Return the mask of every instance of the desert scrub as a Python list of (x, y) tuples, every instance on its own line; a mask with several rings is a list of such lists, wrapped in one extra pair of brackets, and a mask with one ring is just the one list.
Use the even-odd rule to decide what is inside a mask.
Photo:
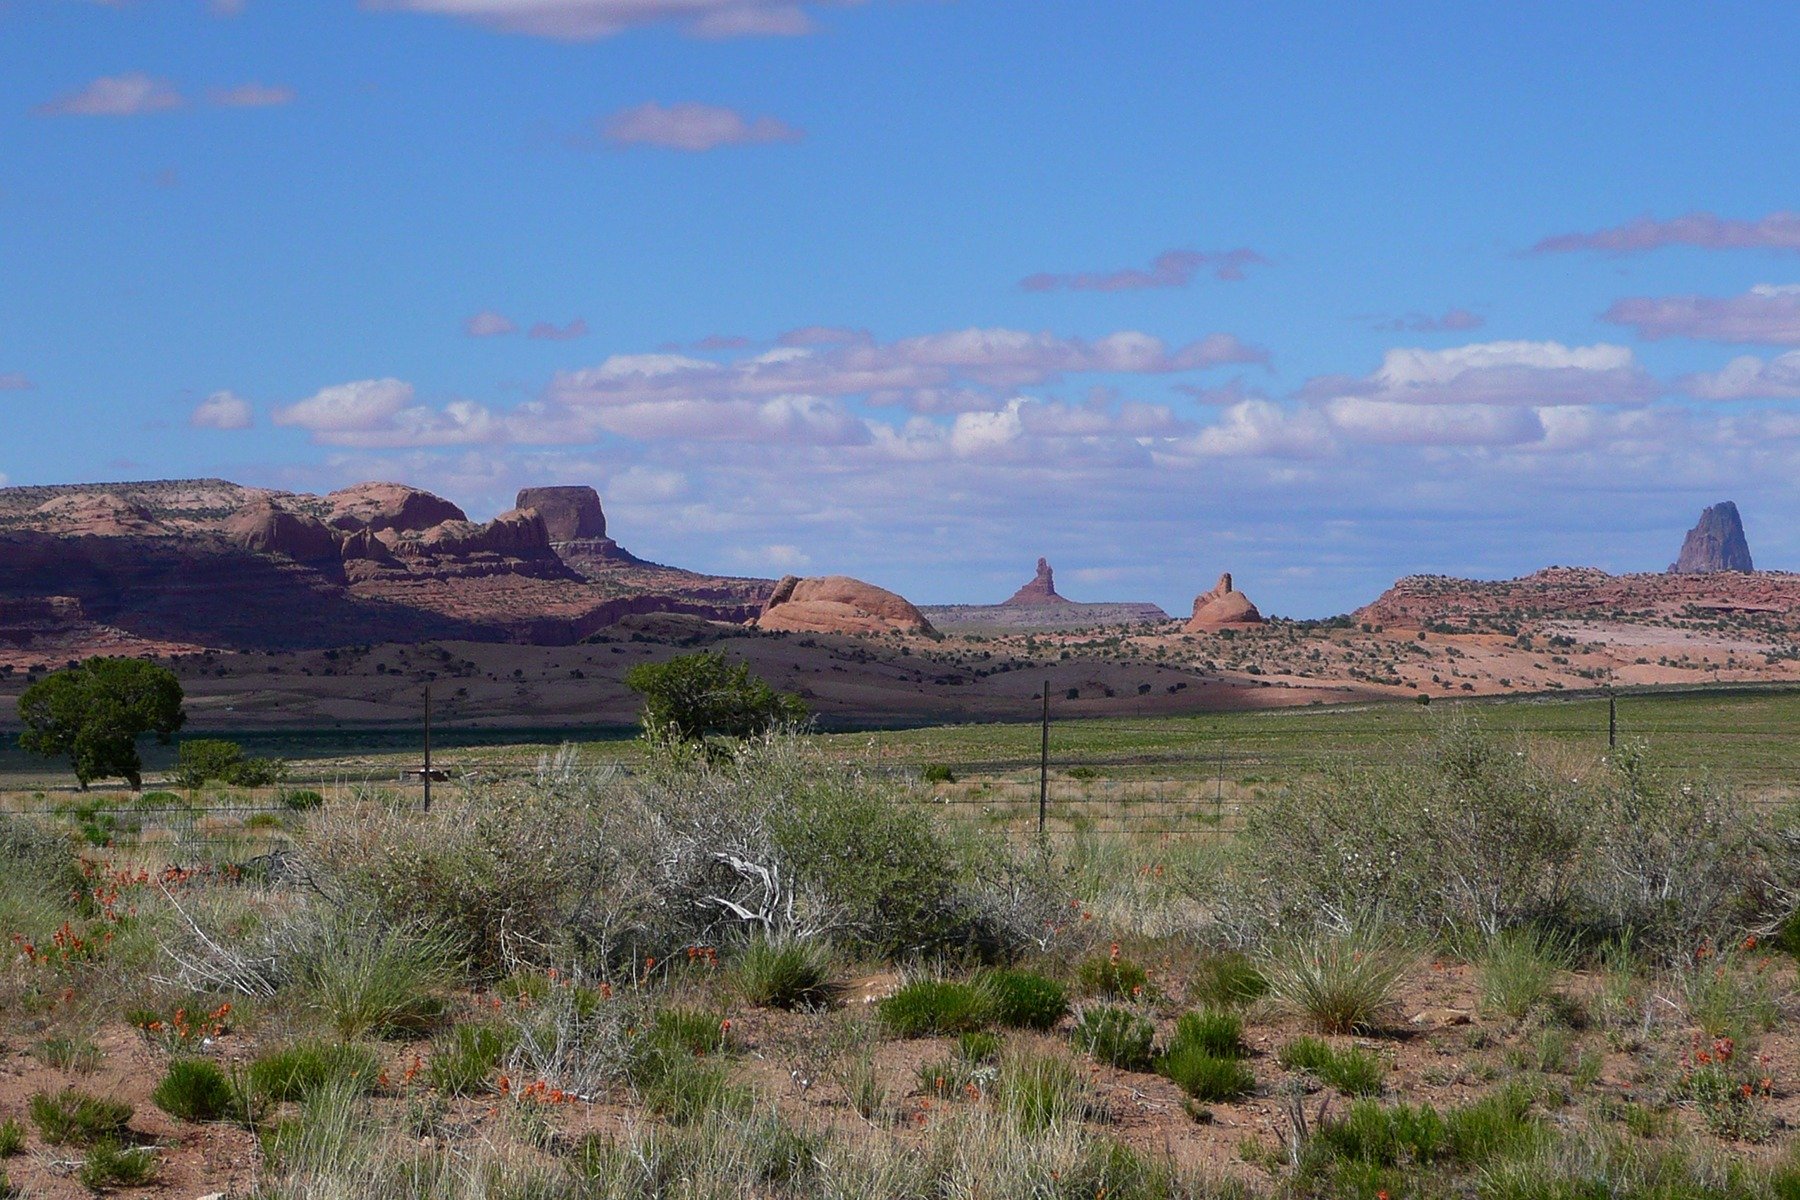
[(165, 1074), (152, 1093), (154, 1103), (172, 1116), (192, 1122), (202, 1122), (218, 1120), (240, 1107), (235, 1090), (223, 1070), (210, 1060), (196, 1058), (178, 1058), (171, 1061)]
[(1101, 1116), (1102, 1112), (1082, 1073), (1072, 1061), (1060, 1056), (1023, 1055), (1002, 1061), (996, 1086), (1002, 1111), (1025, 1132), (1040, 1132), (1059, 1123), (1085, 1120)]
[(791, 1010), (826, 1008), (834, 1002), (837, 992), (833, 979), (834, 964), (829, 946), (819, 939), (759, 936), (752, 939), (738, 952), (732, 963), (733, 984), (740, 995), (753, 1005)]
[(379, 1058), (372, 1049), (358, 1044), (305, 1041), (260, 1056), (251, 1063), (248, 1073), (248, 1085), (259, 1097), (276, 1102), (301, 1101), (322, 1087), (335, 1085), (354, 1095), (366, 1093), (375, 1088), (381, 1071)]
[(981, 973), (974, 982), (990, 997), (994, 1021), (1002, 1026), (1043, 1031), (1053, 1028), (1069, 1010), (1068, 996), (1061, 984), (1039, 973), (1022, 969), (996, 969)]
[(1217, 1057), (1228, 1058), (1245, 1058), (1250, 1053), (1243, 1039), (1243, 1020), (1237, 1013), (1223, 1010), (1201, 1010), (1183, 1014), (1178, 1020), (1175, 1033), (1170, 1042), (1170, 1048), (1194, 1048)]
[(1681, 1058), (1681, 1073), (1675, 1085), (1675, 1095), (1697, 1107), (1709, 1130), (1719, 1137), (1748, 1142), (1766, 1141), (1775, 1127), (1767, 1108), (1774, 1081), (1744, 1055), (1730, 1036), (1706, 1042), (1697, 1035), (1689, 1049)]
[(983, 1028), (992, 1023), (995, 1003), (987, 990), (968, 982), (932, 979), (914, 979), (881, 1001), (876, 1009), (882, 1024), (896, 1036), (911, 1038), (939, 1035), (952, 1035)]
[(1369, 1031), (1390, 1014), (1397, 988), (1418, 957), (1404, 936), (1367, 921), (1341, 931), (1316, 930), (1281, 944), (1268, 952), (1261, 964), (1272, 998), (1310, 1019), (1321, 1033), (1343, 1034)]
[(432, 1086), (448, 1096), (472, 1096), (488, 1090), (493, 1076), (518, 1037), (512, 1028), (484, 1024), (461, 1024), (433, 1041), (427, 1074)]
[(84, 1038), (54, 1037), (46, 1039), (39, 1044), (37, 1056), (47, 1065), (60, 1070), (83, 1074), (89, 1074), (96, 1070), (103, 1055), (96, 1043)]
[(1709, 945), (1703, 945), (1678, 977), (1690, 1020), (1711, 1038), (1729, 1038), (1739, 1045), (1750, 1045), (1758, 1035), (1776, 1028), (1780, 1015), (1780, 990), (1770, 957), (1737, 950), (1715, 954)]
[(1185, 1013), (1178, 1022), (1175, 1034), (1155, 1064), (1157, 1071), (1181, 1087), (1192, 1099), (1205, 1102), (1234, 1100), (1250, 1094), (1255, 1088), (1254, 1074), (1241, 1060), (1249, 1054), (1242, 1038), (1242, 1019), (1235, 1013), (1220, 1010)]
[(1126, 1008), (1103, 1005), (1079, 1009), (1071, 1039), (1076, 1048), (1105, 1064), (1129, 1070), (1146, 1070), (1152, 1061), (1155, 1027), (1146, 1017)]
[(957, 1050), (958, 1055), (967, 1062), (979, 1064), (993, 1062), (999, 1058), (1003, 1045), (1000, 1036), (990, 1031), (970, 1031), (959, 1035)]
[(1505, 930), (1488, 940), (1478, 962), (1480, 1000), (1483, 1011), (1517, 1022), (1522, 1021), (1534, 1010), (1555, 1000), (1557, 980), (1572, 966), (1573, 952), (1564, 938), (1533, 928)]
[(0, 1121), (0, 1158), (10, 1157), (23, 1151), (25, 1144), (25, 1129), (16, 1118), (9, 1117)]
[(1285, 1045), (1276, 1058), (1285, 1069), (1308, 1071), (1326, 1084), (1350, 1096), (1376, 1096), (1381, 1092), (1387, 1067), (1376, 1055), (1354, 1047), (1338, 1050), (1317, 1037), (1303, 1036)]
[(1196, 969), (1189, 990), (1190, 999), (1206, 1007), (1247, 1006), (1268, 993), (1268, 981), (1249, 956), (1239, 951), (1226, 951), (1203, 958)]
[(126, 1146), (107, 1138), (88, 1149), (77, 1172), (77, 1179), (86, 1187), (96, 1192), (117, 1188), (143, 1187), (154, 1181), (158, 1171), (156, 1152), (150, 1147)]
[(41, 1092), (33, 1095), (28, 1102), (28, 1114), (46, 1142), (54, 1145), (73, 1144), (92, 1144), (108, 1137), (117, 1137), (123, 1134), (133, 1114), (133, 1106), (126, 1102), (105, 1099), (75, 1088), (68, 1088), (54, 1094)]
[(1084, 994), (1119, 999), (1138, 999), (1147, 996), (1149, 978), (1146, 969), (1122, 955), (1119, 944), (1114, 942), (1106, 955), (1092, 957), (1083, 961), (1078, 969), (1078, 979)]

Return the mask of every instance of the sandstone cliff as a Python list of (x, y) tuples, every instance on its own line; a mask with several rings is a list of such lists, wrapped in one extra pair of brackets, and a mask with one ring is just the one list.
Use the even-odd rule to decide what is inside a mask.
[(759, 628), (777, 631), (857, 634), (895, 632), (932, 634), (936, 632), (918, 609), (898, 594), (847, 576), (804, 577), (787, 576), (778, 582), (755, 623)]
[(1677, 560), (1669, 568), (1670, 573), (1752, 572), (1754, 568), (1739, 512), (1734, 502), (1727, 500), (1703, 510), (1697, 523), (1686, 535)]

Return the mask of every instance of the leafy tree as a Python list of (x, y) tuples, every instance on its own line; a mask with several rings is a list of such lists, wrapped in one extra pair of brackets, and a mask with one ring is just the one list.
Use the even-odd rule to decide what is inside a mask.
[(194, 791), (213, 779), (238, 787), (262, 787), (279, 783), (285, 773), (285, 764), (280, 759), (247, 757), (239, 744), (226, 739), (183, 739), (178, 750), (174, 773), (176, 783)]
[(662, 663), (642, 663), (626, 672), (624, 684), (645, 697), (643, 725), (650, 739), (702, 743), (714, 735), (744, 740), (778, 726), (803, 721), (808, 715), (804, 703), (795, 695), (777, 692), (741, 662), (733, 664), (716, 652), (704, 651), (676, 657)]
[(135, 791), (141, 789), (142, 764), (136, 742), (147, 733), (166, 745), (185, 722), (180, 681), (171, 671), (140, 659), (95, 658), (52, 674), (29, 687), (20, 697), (18, 708), (25, 730), (19, 740), (23, 750), (48, 757), (68, 757), (83, 791), (95, 778), (124, 777)]

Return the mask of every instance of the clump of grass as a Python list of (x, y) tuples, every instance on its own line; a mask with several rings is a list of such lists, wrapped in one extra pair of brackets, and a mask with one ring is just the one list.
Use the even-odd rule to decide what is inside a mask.
[(1114, 1006), (1098, 1006), (1081, 1009), (1071, 1038), (1076, 1047), (1102, 1063), (1130, 1070), (1146, 1070), (1152, 1061), (1155, 1028), (1148, 1019), (1128, 1009)]
[(1171, 1042), (1171, 1048), (1192, 1048), (1201, 1050), (1216, 1057), (1229, 1058), (1243, 1058), (1248, 1056), (1249, 1050), (1243, 1040), (1243, 1018), (1234, 1012), (1218, 1010), (1203, 1010), (1184, 1014), (1178, 1021), (1175, 1034)]
[(977, 1096), (981, 1092), (977, 1073), (981, 1068), (966, 1059), (957, 1056), (921, 1064), (918, 1076), (920, 1093), (937, 1098), (952, 1099), (966, 1097), (973, 1091)]
[(1148, 992), (1149, 978), (1147, 970), (1140, 965), (1121, 955), (1118, 944), (1114, 943), (1108, 955), (1092, 957), (1082, 962), (1078, 969), (1078, 979), (1084, 994), (1122, 999), (1141, 998)]
[(878, 1004), (878, 1017), (894, 1035), (909, 1038), (938, 1035), (951, 1035), (984, 1028), (992, 1022), (994, 1009), (993, 1000), (985, 989), (966, 982), (929, 979), (918, 979), (906, 984)]
[(72, 1144), (91, 1145), (109, 1137), (116, 1138), (124, 1132), (134, 1112), (133, 1106), (127, 1102), (104, 1099), (73, 1087), (54, 1094), (40, 1092), (33, 1095), (28, 1102), (28, 1113), (46, 1142), (55, 1145)]
[(1303, 1036), (1284, 1046), (1277, 1059), (1284, 1068), (1308, 1071), (1325, 1083), (1348, 1095), (1355, 1096), (1375, 1096), (1381, 1092), (1387, 1067), (1375, 1054), (1353, 1047), (1338, 1051), (1317, 1037)]
[(1022, 1056), (1003, 1063), (997, 1084), (1000, 1106), (1025, 1132), (1037, 1132), (1059, 1123), (1080, 1120), (1099, 1115), (1099, 1110), (1082, 1074), (1072, 1061), (1058, 1056)]
[(96, 1192), (119, 1187), (143, 1187), (154, 1181), (158, 1167), (155, 1151), (148, 1147), (126, 1147), (110, 1138), (96, 1144), (87, 1152), (77, 1173), (78, 1180), (86, 1187)]
[(734, 982), (739, 993), (748, 1002), (757, 1006), (796, 1010), (828, 1007), (836, 998), (837, 990), (833, 982), (833, 962), (829, 947), (819, 941), (788, 938), (757, 938), (744, 947), (733, 963)]
[(184, 1120), (198, 1122), (218, 1120), (234, 1110), (237, 1099), (235, 1090), (223, 1071), (211, 1061), (197, 1058), (177, 1058), (171, 1062), (164, 1076), (152, 1093), (152, 1100), (168, 1114)]
[(464, 1024), (457, 1026), (434, 1042), (428, 1072), (432, 1085), (444, 1094), (452, 1096), (471, 1096), (486, 1090), (491, 1076), (516, 1040), (516, 1034), (511, 1030), (485, 1024)]
[(1445, 1117), (1449, 1151), (1454, 1160), (1473, 1166), (1478, 1166), (1516, 1155), (1539, 1139), (1545, 1131), (1532, 1114), (1535, 1093), (1530, 1087), (1512, 1083), (1475, 1102), (1450, 1110)]
[(993, 1018), (997, 1023), (1013, 1028), (1048, 1030), (1054, 1027), (1067, 1012), (1069, 1007), (1067, 991), (1061, 984), (1039, 973), (1021, 969), (1001, 969), (985, 972), (976, 983), (988, 993), (992, 1006)]
[(999, 1058), (1002, 1047), (1001, 1036), (989, 1031), (969, 1031), (959, 1035), (957, 1053), (964, 1061), (975, 1064), (983, 1064), (993, 1062)]
[(23, 1125), (15, 1118), (0, 1119), (0, 1158), (10, 1157), (23, 1152), (26, 1137)]
[(259, 1057), (250, 1066), (248, 1075), (250, 1090), (270, 1101), (301, 1101), (328, 1083), (345, 1087), (353, 1096), (367, 1093), (376, 1086), (381, 1067), (377, 1055), (368, 1047), (351, 1043), (309, 1042), (295, 1044)]
[(97, 1045), (90, 1040), (65, 1037), (52, 1037), (44, 1040), (40, 1045), (38, 1054), (45, 1064), (57, 1069), (84, 1074), (90, 1073), (97, 1069), (102, 1053)]
[(754, 1098), (750, 1091), (731, 1082), (725, 1064), (692, 1058), (668, 1058), (654, 1075), (639, 1084), (639, 1095), (647, 1109), (675, 1125), (692, 1125), (715, 1113), (738, 1115), (746, 1112), (753, 1106)]
[(1710, 1038), (1728, 1038), (1748, 1046), (1758, 1035), (1774, 1028), (1779, 1020), (1780, 1010), (1775, 981), (1767, 958), (1747, 957), (1734, 951), (1719, 955), (1702, 954), (1681, 976), (1683, 996), (1691, 1020)]
[(1240, 951), (1228, 951), (1210, 956), (1199, 964), (1189, 991), (1192, 1000), (1209, 1007), (1229, 1007), (1248, 1005), (1268, 993), (1268, 981), (1250, 958)]
[(441, 992), (456, 979), (458, 963), (447, 937), (429, 931), (389, 927), (361, 928), (334, 926), (327, 928), (299, 964), (302, 987), (309, 993), (311, 1002), (343, 1039), (411, 1035), (427, 1032), (442, 1019), (447, 1007)]
[(1366, 1032), (1389, 1015), (1398, 985), (1417, 960), (1412, 945), (1372, 924), (1361, 924), (1340, 932), (1319, 931), (1279, 946), (1261, 964), (1273, 997), (1310, 1019), (1321, 1032), (1335, 1034)]
[(1156, 1063), (1158, 1072), (1177, 1084), (1193, 1099), (1206, 1102), (1233, 1100), (1249, 1095), (1255, 1088), (1255, 1078), (1249, 1067), (1237, 1058), (1216, 1056), (1197, 1046), (1172, 1046)]
[(1521, 1022), (1534, 1010), (1554, 999), (1558, 977), (1571, 967), (1573, 954), (1566, 940), (1534, 928), (1506, 930), (1488, 941), (1479, 961), (1480, 1002), (1484, 1011)]
[(1383, 1107), (1377, 1101), (1364, 1099), (1353, 1102), (1343, 1117), (1320, 1122), (1307, 1146), (1308, 1167), (1315, 1170), (1333, 1161), (1389, 1167), (1402, 1163), (1431, 1164), (1446, 1156), (1451, 1148), (1451, 1134), (1443, 1118), (1432, 1105)]

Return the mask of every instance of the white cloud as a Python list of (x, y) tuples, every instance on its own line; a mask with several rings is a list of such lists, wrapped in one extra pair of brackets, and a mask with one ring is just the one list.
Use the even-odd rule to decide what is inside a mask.
[(125, 75), (97, 78), (80, 89), (38, 106), (34, 111), (40, 115), (111, 116), (136, 116), (178, 108), (185, 103), (179, 92), (169, 83), (142, 73), (130, 73)]
[(770, 116), (748, 117), (730, 108), (693, 102), (678, 103), (666, 106), (652, 101), (609, 116), (600, 126), (604, 140), (616, 147), (646, 146), (700, 153), (725, 146), (797, 142), (803, 139), (804, 131)]
[[(441, 15), (472, 21), (501, 31), (564, 40), (590, 40), (614, 36), (635, 28), (671, 23), (693, 37), (802, 36), (815, 29), (806, 9), (830, 0), (362, 0), (365, 7)], [(841, 3), (857, 3), (861, 0), (837, 0)]]
[(517, 331), (517, 325), (507, 317), (493, 310), (483, 310), (468, 318), (464, 323), (464, 332), (468, 337), (481, 338), (507, 335)]
[(1696, 398), (1725, 401), (1762, 398), (1775, 399), (1800, 399), (1800, 351), (1791, 351), (1767, 360), (1754, 356), (1741, 356), (1733, 359), (1717, 372), (1691, 374), (1678, 381), (1680, 387)]
[(207, 94), (210, 104), (223, 107), (253, 108), (282, 106), (293, 102), (296, 97), (293, 89), (285, 86), (274, 86), (253, 82), (249, 82), (226, 89), (213, 89)]
[(1517, 444), (1541, 439), (1545, 431), (1536, 410), (1480, 404), (1449, 404), (1424, 407), (1387, 400), (1344, 397), (1329, 401), (1323, 406), (1334, 428), (1352, 440), (1375, 443), (1428, 446)]
[(32, 390), (35, 386), (32, 380), (24, 374), (19, 372), (0, 373), (0, 391), (17, 391)]
[(226, 390), (213, 393), (195, 407), (190, 415), (189, 424), (194, 427), (221, 430), (240, 430), (250, 428), (253, 423), (252, 409), (248, 401)]

